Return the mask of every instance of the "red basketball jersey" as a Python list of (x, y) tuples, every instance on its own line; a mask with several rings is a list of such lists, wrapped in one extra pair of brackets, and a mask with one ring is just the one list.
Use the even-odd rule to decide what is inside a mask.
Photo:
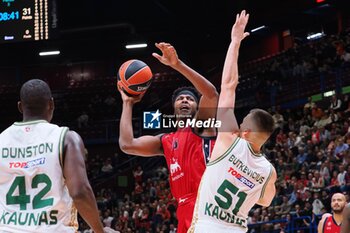
[(190, 127), (179, 129), (175, 132), (163, 135), (161, 139), (164, 153), (169, 171), (169, 182), (173, 196), (178, 200), (179, 204), (181, 204), (181, 199), (190, 194), (194, 194), (196, 197), (201, 178), (206, 168), (206, 164), (209, 160), (215, 141), (215, 137), (201, 137), (195, 134)]
[(327, 217), (324, 222), (323, 229), (323, 233), (340, 233), (340, 229), (341, 225), (338, 225), (334, 219), (333, 216), (334, 215)]

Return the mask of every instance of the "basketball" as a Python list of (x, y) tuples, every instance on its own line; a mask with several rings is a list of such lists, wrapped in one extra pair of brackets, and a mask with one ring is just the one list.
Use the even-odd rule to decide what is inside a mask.
[(123, 89), (125, 93), (131, 96), (134, 96), (142, 94), (147, 91), (152, 81), (152, 77), (153, 75), (151, 70), (149, 66), (145, 63), (139, 60), (130, 60), (125, 62), (120, 66), (117, 77), (118, 81), (118, 85)]

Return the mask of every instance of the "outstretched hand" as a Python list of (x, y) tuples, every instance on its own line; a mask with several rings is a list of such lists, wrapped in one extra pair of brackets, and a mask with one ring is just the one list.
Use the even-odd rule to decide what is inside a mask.
[(232, 41), (241, 42), (245, 37), (249, 36), (249, 32), (244, 32), (246, 26), (248, 22), (249, 16), (249, 14), (246, 14), (246, 12), (244, 9), (241, 13), (236, 15), (236, 21), (232, 28), (231, 35), (231, 39)]
[(155, 43), (155, 46), (162, 51), (162, 55), (160, 55), (156, 53), (152, 53), (152, 56), (156, 58), (162, 63), (165, 65), (170, 66), (172, 67), (177, 65), (179, 63), (179, 59), (177, 53), (175, 49), (171, 44), (162, 42), (160, 43)]
[(135, 96), (128, 96), (124, 91), (120, 85), (118, 83), (117, 88), (118, 86), (118, 91), (120, 92), (122, 100), (124, 103), (128, 102), (134, 104), (140, 102), (145, 93)]

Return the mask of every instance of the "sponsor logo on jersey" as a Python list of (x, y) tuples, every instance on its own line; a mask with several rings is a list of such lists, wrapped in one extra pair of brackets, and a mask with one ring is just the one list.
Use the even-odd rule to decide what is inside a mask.
[(264, 180), (265, 182), (265, 177), (261, 174), (255, 171), (249, 167), (242, 161), (234, 155), (231, 155), (229, 159), (227, 160), (230, 162), (235, 166), (235, 168), (243, 173), (247, 176), (251, 178), (255, 181), (259, 183), (259, 184), (263, 184)]
[(170, 171), (171, 175), (181, 170), (181, 169), (180, 165), (179, 165), (177, 160), (173, 158), (172, 161), (172, 163), (170, 165)]
[(37, 159), (25, 162), (10, 162), (9, 164), (9, 168), (25, 168), (25, 169), (37, 166), (44, 164), (45, 164), (45, 158), (41, 158)]
[(179, 179), (184, 176), (184, 172), (182, 172), (181, 166), (179, 164), (177, 160), (178, 159), (173, 158), (172, 160), (171, 158), (170, 169), (170, 173), (172, 181), (178, 180)]
[(228, 171), (232, 176), (233, 176), (239, 181), (247, 186), (251, 189), (255, 187), (255, 184), (250, 181), (235, 170), (234, 168), (230, 167)]

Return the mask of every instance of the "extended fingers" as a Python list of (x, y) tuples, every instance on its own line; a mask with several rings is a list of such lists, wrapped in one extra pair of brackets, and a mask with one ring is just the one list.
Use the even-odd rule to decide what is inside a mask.
[(160, 55), (156, 53), (151, 53), (153, 54), (151, 55), (159, 60), (161, 60), (161, 56)]
[(155, 46), (159, 48), (162, 47), (168, 47), (172, 45), (169, 43), (161, 42), (159, 43), (155, 43)]
[(246, 14), (245, 10), (244, 10), (238, 15), (237, 13), (236, 19), (236, 23), (237, 25), (241, 25), (245, 26), (247, 23), (249, 19), (249, 14)]
[(237, 14), (236, 15), (236, 24), (246, 23), (247, 22), (249, 18), (249, 14), (248, 13), (247, 15), (245, 10), (242, 10), (241, 13)]

